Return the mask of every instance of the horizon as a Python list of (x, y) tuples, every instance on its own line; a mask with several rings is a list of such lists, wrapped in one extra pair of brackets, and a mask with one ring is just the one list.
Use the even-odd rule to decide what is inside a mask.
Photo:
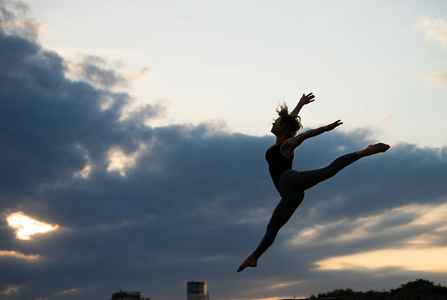
[[(432, 285), (432, 287), (438, 287), (447, 288), (446, 286), (442, 286), (440, 283), (436, 283), (426, 279), (419, 278), (412, 281), (400, 284), (398, 287), (392, 288), (389, 290), (381, 289), (383, 290), (371, 290), (373, 289), (362, 291), (357, 291), (350, 288), (349, 287), (341, 289), (334, 289), (334, 290), (315, 293), (305, 296), (300, 296), (297, 298), (295, 294), (292, 298), (281, 298), (277, 300), (295, 299), (299, 299), (297, 300), (304, 299), (323, 298), (334, 297), (330, 296), (323, 295), (323, 297), (318, 297), (322, 294), (326, 294), (336, 292), (348, 292), (346, 291), (357, 293), (367, 293), (371, 292), (384, 293), (388, 293), (395, 292), (395, 290), (401, 289), (411, 284), (415, 284), (422, 281), (425, 283), (428, 283)], [(124, 293), (142, 293), (137, 291), (129, 291), (120, 289), (119, 293), (123, 292)], [(358, 297), (358, 295), (353, 296), (338, 296), (341, 297), (347, 298), (354, 297)], [(419, 292), (418, 295), (422, 295)], [(370, 296), (373, 297), (378, 297), (376, 296)]]

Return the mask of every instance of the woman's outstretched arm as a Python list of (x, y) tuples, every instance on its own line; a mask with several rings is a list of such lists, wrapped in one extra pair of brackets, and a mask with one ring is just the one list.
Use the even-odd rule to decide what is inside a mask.
[(321, 134), (325, 132), (330, 131), (339, 126), (343, 124), (341, 121), (342, 120), (338, 120), (325, 126), (320, 127), (315, 129), (311, 129), (304, 132), (292, 138), (285, 140), (281, 146), (281, 153), (286, 157), (290, 157), (292, 154), (295, 148), (299, 146), (303, 141), (307, 139)]
[(300, 100), (295, 108), (290, 114), (290, 116), (294, 117), (298, 116), (299, 113), (303, 106), (310, 103), (314, 101), (315, 95), (314, 97), (313, 93), (309, 93), (308, 95), (303, 94)]

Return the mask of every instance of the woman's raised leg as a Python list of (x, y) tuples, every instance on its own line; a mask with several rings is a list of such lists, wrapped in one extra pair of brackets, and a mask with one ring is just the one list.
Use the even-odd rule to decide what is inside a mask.
[(296, 172), (289, 180), (293, 180), (293, 185), (295, 189), (306, 190), (321, 182), (330, 178), (337, 174), (341, 170), (359, 159), (363, 157), (387, 151), (391, 146), (381, 143), (377, 143), (379, 144), (370, 145), (366, 148), (362, 150), (348, 154), (342, 156), (334, 160), (331, 164), (326, 167), (320, 169), (305, 171)]

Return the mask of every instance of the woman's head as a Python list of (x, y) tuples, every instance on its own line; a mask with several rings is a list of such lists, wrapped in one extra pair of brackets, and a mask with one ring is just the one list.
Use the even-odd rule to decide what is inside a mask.
[(280, 106), (277, 110), (279, 116), (274, 123), (271, 131), (275, 136), (279, 137), (290, 138), (295, 136), (298, 130), (302, 129), (301, 121), (299, 116), (295, 117), (289, 115), (287, 106), (284, 102), (284, 104)]

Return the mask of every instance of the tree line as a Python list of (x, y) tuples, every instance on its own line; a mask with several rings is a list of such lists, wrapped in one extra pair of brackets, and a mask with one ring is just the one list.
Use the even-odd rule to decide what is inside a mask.
[(417, 280), (400, 285), (398, 288), (387, 291), (384, 290), (380, 291), (370, 290), (366, 292), (361, 292), (355, 291), (349, 288), (347, 289), (337, 289), (330, 292), (320, 293), (316, 296), (312, 294), (309, 299), (315, 299), (329, 297), (375, 297), (398, 296), (408, 295), (433, 294), (447, 294), (447, 287), (436, 284), (430, 281), (423, 279), (417, 279)]

